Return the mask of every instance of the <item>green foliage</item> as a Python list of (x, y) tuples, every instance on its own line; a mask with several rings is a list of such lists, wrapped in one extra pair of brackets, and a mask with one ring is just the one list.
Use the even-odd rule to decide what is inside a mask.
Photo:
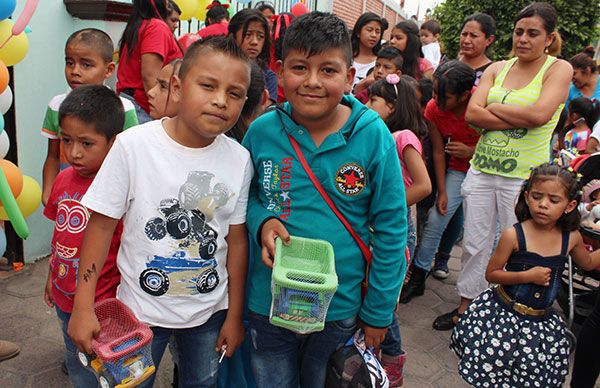
[[(531, 2), (530, 0), (447, 0), (434, 9), (433, 16), (442, 26), (441, 40), (446, 54), (451, 58), (455, 58), (459, 50), (459, 40), (463, 20), (466, 16), (479, 12), (487, 13), (495, 19), (497, 26), (496, 39), (492, 46), (495, 60), (506, 58), (512, 47), (513, 19), (522, 8)], [(563, 39), (562, 57), (569, 58), (579, 52), (596, 40), (598, 33), (597, 25), (600, 17), (600, 0), (548, 0), (556, 8), (559, 15), (559, 25), (558, 29)]]

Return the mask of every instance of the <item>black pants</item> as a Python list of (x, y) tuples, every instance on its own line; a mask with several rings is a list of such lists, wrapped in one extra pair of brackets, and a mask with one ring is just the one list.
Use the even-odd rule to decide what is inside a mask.
[(594, 385), (600, 373), (600, 295), (599, 295), (594, 309), (585, 321), (583, 326), (577, 339), (577, 345), (575, 354), (574, 365), (571, 383), (571, 388), (592, 388)]

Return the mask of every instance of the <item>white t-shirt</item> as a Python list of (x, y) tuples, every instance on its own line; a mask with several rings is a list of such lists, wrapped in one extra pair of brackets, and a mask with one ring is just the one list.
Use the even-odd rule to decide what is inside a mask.
[(596, 139), (599, 143), (595, 151), (596, 152), (600, 151), (600, 120), (593, 126), (592, 131), (591, 135), (590, 133), (590, 138), (592, 138)]
[(228, 308), (228, 276), (226, 268), (227, 244), (225, 240), (230, 226), (245, 223), (248, 189), (253, 173), (249, 152), (238, 143), (224, 135), (218, 136), (212, 144), (203, 148), (188, 148), (172, 140), (162, 127), (162, 119), (141, 125), (120, 133), (81, 203), (90, 209), (115, 219), (123, 218), (123, 234), (117, 258), (117, 264), (122, 277), (116, 296), (132, 309), (138, 319), (150, 325), (171, 328), (197, 327), (205, 322), (216, 312)]
[(369, 70), (375, 66), (376, 61), (372, 61), (374, 62), (367, 63), (365, 64), (354, 62), (352, 67), (356, 68), (355, 69), (355, 76), (354, 81), (352, 86), (354, 89), (354, 86), (366, 77)]
[(422, 51), (424, 58), (428, 60), (432, 63), (434, 70), (438, 67), (441, 57), (441, 51), (440, 46), (438, 42), (433, 42), (422, 46)]

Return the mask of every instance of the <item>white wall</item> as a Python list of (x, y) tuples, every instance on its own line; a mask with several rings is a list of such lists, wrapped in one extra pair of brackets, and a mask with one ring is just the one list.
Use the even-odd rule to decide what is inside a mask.
[[(125, 23), (83, 20), (71, 18), (62, 0), (41, 0), (30, 24), (32, 31), (29, 35), (29, 50), (26, 57), (14, 67), (14, 86), (18, 155), (19, 166), (23, 174), (33, 177), (41, 186), (42, 176), (42, 168), (47, 148), (47, 140), (39, 134), (47, 104), (53, 96), (65, 92), (68, 86), (64, 76), (64, 46), (67, 38), (72, 32), (87, 27), (94, 27), (107, 31), (116, 46)], [(53, 224), (44, 218), (41, 209), (26, 219), (30, 230), (30, 235), (24, 244), (25, 261), (29, 262), (49, 254)], [(26, 0), (18, 0), (13, 20), (21, 13)], [(15, 139), (11, 139), (11, 146), (15, 145)], [(108, 83), (114, 85), (114, 81)]]

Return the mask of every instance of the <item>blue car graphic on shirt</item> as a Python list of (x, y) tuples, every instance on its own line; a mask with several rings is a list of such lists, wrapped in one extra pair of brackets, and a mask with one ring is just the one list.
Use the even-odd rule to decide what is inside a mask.
[(171, 294), (191, 294), (200, 293), (204, 294), (213, 291), (219, 283), (219, 277), (216, 269), (217, 265), (217, 261), (214, 257), (208, 260), (200, 258), (192, 258), (186, 257), (186, 252), (182, 251), (176, 251), (171, 258), (156, 255), (146, 263), (146, 269), (140, 274), (139, 281), (141, 288), (147, 293), (154, 296), (160, 296), (166, 294), (170, 288), (173, 289), (173, 281), (184, 284), (183, 292), (181, 292), (181, 286), (178, 293), (172, 290)]

